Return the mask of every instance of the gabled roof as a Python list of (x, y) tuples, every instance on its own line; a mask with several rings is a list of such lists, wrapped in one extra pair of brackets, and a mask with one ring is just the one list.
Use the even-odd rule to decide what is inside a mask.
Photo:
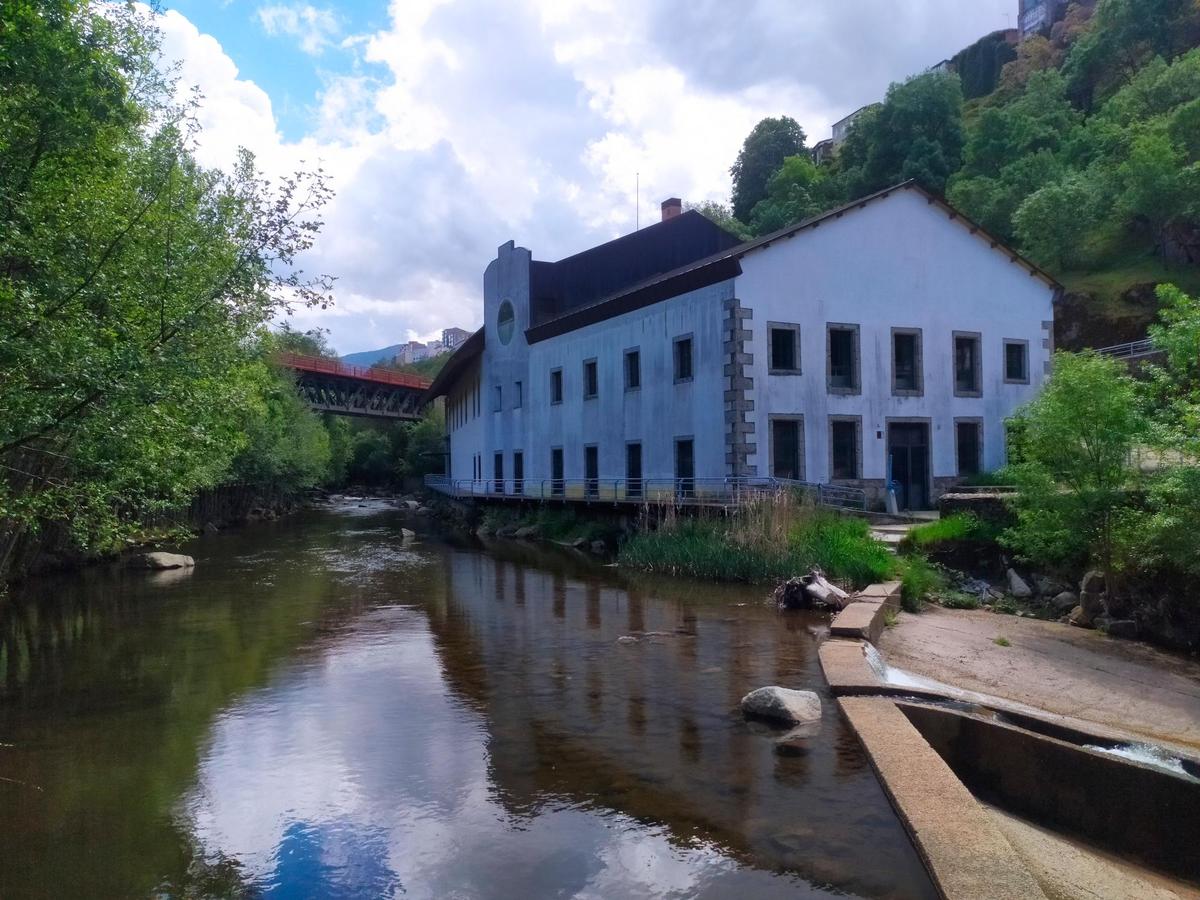
[(913, 191), (946, 212), (948, 216), (1016, 264), (1020, 265), (1056, 291), (1063, 287), (1048, 273), (995, 238), (944, 200), (912, 180), (880, 191), (800, 222), (625, 288), (588, 305), (533, 325), (525, 333), (530, 344), (649, 305), (741, 274), (740, 262), (746, 255), (853, 213), (901, 191)]
[(422, 402), (427, 403), (440, 396), (446, 395), (450, 387), (469, 366), (471, 362), (481, 355), (485, 345), (484, 328), (482, 327), (461, 343), (450, 356), (424, 394)]

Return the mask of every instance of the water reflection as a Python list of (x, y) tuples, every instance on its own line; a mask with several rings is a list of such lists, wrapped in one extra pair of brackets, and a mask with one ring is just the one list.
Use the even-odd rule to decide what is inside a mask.
[[(760, 683), (818, 684), (815, 648), (802, 619), (781, 620), (751, 591), (733, 606), (729, 591), (656, 583), (623, 584), (613, 576), (509, 544), (486, 554), (426, 540), (404, 547), (391, 517), (357, 509), (352, 517), (317, 516), (198, 543), (195, 575), (166, 587), (123, 576), (80, 578), (50, 606), (53, 623), (8, 617), (0, 626), (1, 676), (0, 737), (17, 745), (0, 753), (0, 774), (37, 778), (41, 793), (0, 782), (0, 840), (22, 852), (0, 861), (0, 896), (245, 894), (265, 897), (822, 896), (847, 892), (880, 897), (933, 897), (925, 875), (868, 768), (829, 702), (819, 733), (778, 754), (773, 736), (747, 726), (733, 711), (739, 697)], [(18, 633), (38, 648), (15, 681), (11, 652)], [(81, 635), (68, 643), (45, 636), (65, 629)]]

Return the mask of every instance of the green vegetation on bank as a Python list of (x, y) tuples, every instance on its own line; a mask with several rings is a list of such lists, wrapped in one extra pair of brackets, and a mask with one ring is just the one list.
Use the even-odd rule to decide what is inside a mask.
[(838, 515), (794, 502), (784, 496), (775, 501), (764, 501), (725, 518), (703, 517), (695, 518), (669, 517), (655, 529), (638, 532), (621, 547), (618, 560), (623, 565), (660, 573), (713, 580), (761, 583), (803, 574), (819, 566), (830, 578), (859, 587), (889, 579), (895, 573), (897, 561), (881, 543), (871, 538), (867, 521)]
[(1100, 0), (1093, 8), (1071, 3), (1063, 23), (1012, 48), (987, 38), (958, 56), (959, 74), (926, 73), (892, 86), (883, 101), (861, 112), (835, 156), (820, 166), (810, 161), (802, 127), (788, 116), (762, 120), (748, 136), (733, 167), (732, 207), (709, 203), (700, 210), (737, 234), (760, 236), (910, 178), (940, 194), (998, 238), (1022, 250), (1074, 289), (1094, 298), (1089, 314), (1102, 321), (1121, 318), (1116, 307), (1133, 286), (1173, 282), (1190, 291), (1200, 290), (1200, 7), (1194, 0)]

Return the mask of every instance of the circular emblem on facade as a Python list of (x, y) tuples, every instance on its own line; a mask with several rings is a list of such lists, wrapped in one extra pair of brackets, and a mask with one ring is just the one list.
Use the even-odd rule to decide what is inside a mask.
[(515, 313), (512, 305), (510, 301), (505, 300), (501, 305), (498, 312), (497, 327), (498, 336), (501, 344), (505, 345), (509, 344), (515, 329)]

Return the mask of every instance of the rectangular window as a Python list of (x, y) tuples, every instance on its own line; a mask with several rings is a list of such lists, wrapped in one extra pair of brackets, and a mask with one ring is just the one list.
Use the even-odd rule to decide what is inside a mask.
[(640, 499), (643, 494), (642, 443), (628, 443), (626, 447), (626, 497), (632, 499)]
[(675, 382), (691, 381), (693, 377), (693, 341), (691, 336), (674, 339), (674, 378)]
[(1028, 342), (1017, 340), (1005, 340), (1004, 344), (1005, 358), (1005, 383), (1029, 384), (1028, 354)]
[(640, 373), (640, 349), (632, 349), (625, 351), (624, 359), (624, 379), (626, 392), (640, 389), (641, 384)]
[(954, 339), (955, 396), (981, 396), (981, 339), (979, 334), (955, 332)]
[(563, 448), (552, 448), (551, 453), (551, 495), (555, 497), (562, 497), (564, 494), (564, 469)]
[(860, 478), (859, 459), (859, 424), (857, 420), (844, 419), (840, 420), (831, 420), (831, 441), (832, 475), (833, 479), (856, 479)]
[(893, 394), (900, 396), (916, 396), (921, 394), (923, 387), (921, 333), (918, 329), (892, 329), (893, 349)]
[(957, 467), (959, 476), (968, 476), (978, 474), (982, 469), (981, 436), (981, 424), (977, 421), (960, 421), (956, 421), (956, 435)]
[(502, 386), (496, 385), (494, 388), (493, 412), (498, 412), (503, 409), (502, 398)]
[(598, 393), (598, 378), (597, 361), (594, 359), (583, 362), (584, 399), (588, 399), (595, 398)]
[(598, 447), (594, 445), (584, 447), (585, 492), (587, 497), (593, 498), (599, 495)]
[(676, 439), (675, 446), (675, 471), (677, 487), (677, 495), (682, 498), (690, 498), (695, 496), (695, 489), (694, 440), (690, 438)]
[(550, 391), (552, 404), (558, 404), (563, 402), (563, 378), (561, 369), (556, 369), (551, 371), (550, 376)]
[(498, 494), (504, 493), (504, 475), (503, 454), (497, 451), (494, 455), (493, 480), (493, 491)]
[(771, 458), (772, 476), (780, 479), (803, 481), (803, 424), (801, 419), (773, 418), (771, 422)]
[(827, 374), (828, 388), (831, 393), (858, 393), (860, 385), (859, 370), (859, 326), (830, 324), (827, 328), (828, 366)]
[(768, 324), (769, 344), (769, 369), (771, 374), (800, 374), (799, 326), (786, 324)]
[(524, 478), (523, 455), (523, 451), (514, 451), (513, 456), (513, 493), (521, 496), (524, 492)]
[(513, 405), (514, 409), (522, 408), (523, 404), (523, 381), (514, 381), (514, 400)]

